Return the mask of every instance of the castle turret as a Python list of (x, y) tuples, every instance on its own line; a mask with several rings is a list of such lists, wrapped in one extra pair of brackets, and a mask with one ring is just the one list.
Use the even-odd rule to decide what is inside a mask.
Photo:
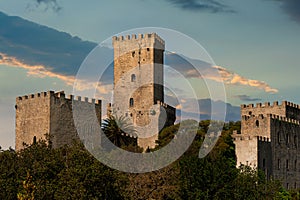
[[(114, 101), (110, 108), (117, 116), (124, 115), (130, 119), (137, 130), (140, 130), (144, 127), (142, 132), (149, 131), (153, 132), (148, 139), (140, 136), (138, 139), (138, 144), (145, 149), (155, 147), (155, 142), (158, 138), (158, 133), (162, 127), (174, 124), (175, 118), (175, 108), (164, 104), (164, 78), (163, 69), (165, 42), (155, 33), (149, 34), (130, 35), (115, 37), (112, 39), (114, 50)], [(165, 119), (161, 120), (164, 112)], [(162, 104), (157, 105), (157, 102), (161, 102)], [(152, 123), (155, 121), (156, 116), (156, 123)]]

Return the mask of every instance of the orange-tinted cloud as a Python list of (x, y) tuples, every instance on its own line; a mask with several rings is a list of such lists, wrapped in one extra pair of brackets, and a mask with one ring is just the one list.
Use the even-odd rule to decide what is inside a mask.
[(255, 80), (246, 78), (228, 70), (220, 66), (214, 66), (214, 68), (218, 69), (220, 73), (225, 84), (230, 85), (241, 85), (253, 87), (261, 89), (269, 93), (277, 93), (278, 91), (277, 89), (273, 88), (269, 85), (263, 81)]
[(0, 64), (25, 69), (27, 70), (27, 74), (28, 76), (32, 76), (42, 78), (48, 77), (49, 78), (56, 78), (62, 81), (68, 86), (73, 86), (73, 85), (75, 81), (76, 80), (76, 89), (80, 91), (97, 88), (97, 92), (101, 94), (105, 94), (109, 93), (111, 85), (103, 85), (102, 86), (100, 82), (91, 82), (87, 80), (78, 80), (77, 81), (74, 76), (66, 75), (64, 75), (50, 71), (49, 68), (41, 65), (29, 65), (24, 63), (13, 57), (8, 56), (2, 53), (0, 53)]
[(254, 87), (260, 89), (264, 90), (265, 92), (272, 93), (277, 93), (278, 91), (277, 89), (273, 88), (269, 85), (263, 81), (257, 80), (249, 79), (240, 75), (236, 73), (232, 72), (225, 68), (220, 66), (213, 66), (209, 63), (199, 60), (189, 58), (172, 52), (166, 54), (166, 64), (177, 70), (179, 72), (186, 78), (196, 78), (216, 81), (217, 82), (222, 82), (227, 85), (238, 85)]

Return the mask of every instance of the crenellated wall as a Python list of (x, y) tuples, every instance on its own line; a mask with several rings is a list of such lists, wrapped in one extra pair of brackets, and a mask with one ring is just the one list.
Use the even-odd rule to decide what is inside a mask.
[(284, 101), (280, 104), (277, 101), (272, 104), (269, 102), (262, 104), (261, 103), (245, 105), (241, 105), (241, 135), (234, 131), (233, 135), (234, 141), (236, 147), (237, 165), (244, 164), (254, 166), (264, 171), (268, 178), (272, 177), (280, 180), (283, 182), (283, 186), (288, 189), (300, 187), (300, 168), (299, 163), (300, 147), (300, 143), (299, 139), (300, 135), (300, 106), (290, 102)]
[[(157, 49), (165, 49), (165, 41), (155, 33), (148, 33), (144, 34), (139, 34), (137, 35), (135, 34), (123, 36), (114, 36), (112, 39), (113, 45), (118, 44), (123, 44), (121, 45), (123, 46), (120, 52), (127, 52), (127, 50), (131, 50), (133, 46), (134, 47), (137, 47), (133, 49), (139, 49), (140, 46), (138, 45), (142, 45), (142, 47), (153, 47)], [(154, 47), (153, 45), (154, 43)]]
[(101, 118), (101, 100), (90, 99), (86, 98), (77, 97), (75, 100), (73, 95), (69, 95), (66, 99), (64, 92), (60, 92), (48, 91), (24, 96), (16, 98), (16, 150), (24, 149), (24, 144), (32, 144), (34, 137), (37, 142), (40, 139), (45, 139), (45, 133), (50, 135), (52, 144), (54, 148), (67, 144), (71, 144), (72, 140), (79, 139), (73, 118), (73, 108), (74, 104), (80, 110), (79, 114), (85, 116), (80, 119), (86, 119), (79, 122), (81, 128), (90, 129), (91, 123), (88, 128), (85, 124), (89, 122), (91, 118), (96, 118), (100, 126)]
[(241, 105), (241, 114), (242, 116), (247, 115), (245, 116), (264, 114), (262, 115), (272, 114), (281, 116), (293, 119), (300, 120), (300, 106), (291, 102), (286, 101), (282, 101), (280, 105), (277, 100), (272, 104), (269, 102), (265, 102), (264, 104), (260, 103), (255, 104), (257, 105), (252, 104), (246, 105), (245, 104)]

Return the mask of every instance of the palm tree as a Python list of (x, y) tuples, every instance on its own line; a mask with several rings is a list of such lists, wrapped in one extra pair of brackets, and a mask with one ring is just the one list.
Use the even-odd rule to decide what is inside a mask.
[(127, 146), (131, 144), (136, 143), (136, 139), (137, 135), (132, 124), (132, 123), (129, 122), (129, 119), (123, 116), (118, 117), (116, 116), (109, 116), (108, 118), (104, 120), (102, 127), (102, 129), (104, 133), (111, 142), (118, 147)]

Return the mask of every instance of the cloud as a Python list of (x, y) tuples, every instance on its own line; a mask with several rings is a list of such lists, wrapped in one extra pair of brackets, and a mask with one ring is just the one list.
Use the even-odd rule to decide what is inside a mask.
[(284, 11), (289, 15), (290, 15), (291, 18), (299, 23), (300, 23), (300, 1), (298, 0), (272, 0), (274, 1), (281, 2), (281, 6)]
[[(14, 62), (18, 61), (17, 66), (22, 66), (28, 70), (28, 74), (43, 77), (55, 77), (60, 79), (69, 85), (74, 82), (74, 78), (86, 56), (98, 45), (96, 43), (84, 41), (77, 37), (72, 37), (70, 34), (62, 32), (25, 20), (19, 17), (12, 17), (0, 12), (0, 54), (0, 60), (3, 55), (6, 55), (6, 62), (10, 61)], [(223, 82), (228, 85), (240, 85), (253, 87), (261, 89), (267, 92), (274, 93), (279, 91), (271, 87), (266, 83), (262, 81), (250, 79), (237, 74), (219, 66), (214, 66), (204, 61), (192, 59), (173, 53), (166, 52), (165, 59), (165, 64), (170, 66), (175, 69), (188, 78), (203, 78), (219, 82)], [(94, 74), (100, 69), (106, 68), (105, 73), (100, 80), (104, 85), (108, 85), (112, 84), (113, 76), (113, 49), (106, 47), (99, 49), (98, 47), (93, 54), (101, 55), (106, 59), (101, 59), (97, 57), (88, 60), (91, 67), (90, 72)], [(197, 66), (197, 69), (201, 69), (201, 74), (197, 71), (193, 65)], [(89, 80), (89, 73), (83, 79)], [(93, 80), (93, 84), (96, 85), (97, 80)], [(111, 61), (108, 66), (106, 61)]]
[[(51, 78), (56, 78), (64, 82), (67, 86), (71, 86), (75, 87), (77, 91), (83, 91), (92, 89), (96, 88), (97, 92), (97, 94), (101, 94), (103, 95), (108, 94), (111, 90), (113, 85), (109, 84), (105, 84), (100, 82), (94, 82), (87, 80), (76, 80), (75, 76), (59, 74), (48, 70), (45, 66), (39, 65), (29, 65), (24, 63), (13, 57), (10, 57), (2, 53), (0, 53), (0, 65), (6, 65), (19, 68), (26, 69), (27, 71), (28, 76), (32, 76), (42, 78), (48, 77)], [(74, 86), (75, 79), (77, 84), (75, 85)]]
[[(33, 6), (38, 7), (44, 6), (44, 10), (46, 11), (50, 9), (54, 11), (54, 12), (58, 12), (62, 10), (62, 8), (57, 1), (58, 0), (33, 0), (35, 4), (35, 5)], [(27, 9), (32, 9), (32, 5), (30, 4), (28, 4)]]
[(240, 99), (242, 101), (260, 101), (263, 99), (259, 98), (254, 98), (247, 95), (236, 95), (233, 97)]
[(228, 70), (222, 67), (218, 66), (213, 66), (218, 69), (221, 74), (222, 77), (225, 84), (230, 85), (241, 85), (253, 87), (260, 89), (262, 89), (266, 92), (271, 93), (277, 93), (278, 91), (277, 89), (273, 88), (263, 81), (248, 79), (235, 73)]
[(29, 65), (41, 65), (45, 66), (47, 70), (66, 75), (75, 75), (84, 59), (92, 49), (98, 45), (95, 43), (84, 41), (77, 37), (73, 37), (67, 33), (58, 31), (23, 19), (19, 17), (9, 16), (0, 12), (0, 52), (15, 58)]
[[(269, 85), (263, 81), (256, 80), (247, 78), (235, 73), (230, 71), (223, 67), (219, 66), (213, 66), (206, 62), (198, 60), (190, 59), (184, 56), (173, 53), (166, 53), (165, 63), (178, 71), (182, 74), (187, 78), (202, 78), (219, 82), (222, 82), (227, 85), (237, 85), (248, 86), (256, 88), (261, 89), (268, 93), (277, 93), (278, 91), (277, 89), (273, 88)], [(198, 68), (201, 70), (199, 74)]]
[(228, 8), (229, 7), (215, 0), (167, 0), (167, 1), (180, 8), (184, 10), (195, 11), (207, 11), (215, 13), (218, 12), (233, 12), (232, 10)]

